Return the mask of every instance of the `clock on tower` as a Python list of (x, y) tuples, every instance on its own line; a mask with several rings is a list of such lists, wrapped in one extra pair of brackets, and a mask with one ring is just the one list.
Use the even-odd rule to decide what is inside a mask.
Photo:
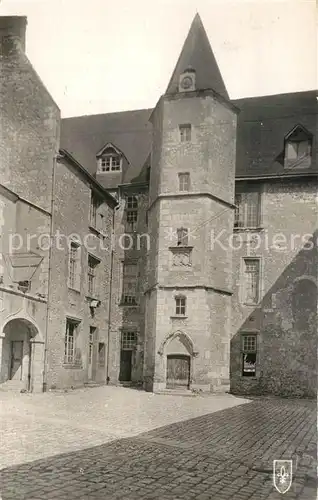
[(195, 75), (196, 77), (195, 70), (192, 68), (188, 68), (180, 75), (179, 82), (179, 92), (194, 91), (195, 89)]

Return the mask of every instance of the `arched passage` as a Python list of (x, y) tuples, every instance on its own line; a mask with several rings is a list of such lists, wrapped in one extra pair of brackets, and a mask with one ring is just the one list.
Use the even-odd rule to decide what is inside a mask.
[[(42, 370), (42, 366), (44, 345), (40, 337), (39, 332), (36, 326), (28, 320), (24, 318), (13, 318), (4, 325), (2, 335), (2, 341), (1, 364), (0, 379), (1, 383), (12, 381), (11, 385), (15, 387), (27, 390), (31, 390), (32, 382), (32, 374), (36, 372), (34, 369), (34, 363), (38, 361), (41, 365), (39, 368)], [(38, 340), (40, 348), (36, 352), (36, 347)]]

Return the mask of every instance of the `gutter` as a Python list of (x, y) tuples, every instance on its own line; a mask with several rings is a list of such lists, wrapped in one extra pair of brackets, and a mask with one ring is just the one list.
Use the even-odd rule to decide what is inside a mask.
[[(112, 304), (113, 279), (114, 256), (113, 241), (112, 237), (111, 248), (111, 258), (110, 275), (109, 292), (109, 296), (108, 319), (108, 328), (107, 347), (107, 351), (106, 374), (106, 384), (108, 385), (110, 380), (109, 377), (109, 370), (110, 348), (110, 344), (111, 326)], [(115, 212), (119, 209), (120, 205), (114, 207), (112, 218), (112, 234), (114, 234), (115, 226)]]

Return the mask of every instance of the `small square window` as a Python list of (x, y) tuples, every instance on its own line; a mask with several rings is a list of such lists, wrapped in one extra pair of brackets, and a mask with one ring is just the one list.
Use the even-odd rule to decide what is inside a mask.
[(179, 125), (180, 141), (183, 142), (190, 142), (191, 140), (191, 125), (189, 124)]
[(178, 316), (185, 316), (186, 312), (186, 298), (184, 297), (176, 297), (175, 300), (175, 314)]

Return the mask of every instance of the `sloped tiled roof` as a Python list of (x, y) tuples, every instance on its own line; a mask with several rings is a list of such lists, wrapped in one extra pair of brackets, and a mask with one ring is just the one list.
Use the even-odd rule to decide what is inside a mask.
[(151, 148), (152, 133), (151, 125), (148, 121), (151, 111), (149, 108), (144, 110), (138, 110), (114, 113), (82, 116), (63, 119), (61, 129), (61, 148), (69, 152), (91, 175), (95, 175), (96, 171), (96, 156), (106, 143), (111, 143), (123, 152), (130, 164), (123, 182), (128, 183), (134, 181), (140, 181), (140, 173), (149, 155)]
[(182, 73), (189, 67), (193, 68), (196, 73), (196, 90), (212, 89), (228, 101), (229, 97), (223, 79), (214, 55), (208, 38), (199, 14), (197, 14), (194, 19), (178, 60), (165, 94), (172, 94), (178, 92), (179, 78)]
[[(316, 159), (317, 153), (317, 91), (312, 91), (274, 95), (233, 100), (233, 104), (241, 110), (238, 116), (237, 147), (236, 177), (252, 177), (277, 175), (281, 176), (293, 174), (309, 173), (317, 171), (317, 163)], [(299, 124), (306, 128), (313, 136), (312, 164), (310, 168), (295, 168), (292, 172), (284, 168), (284, 139), (293, 128)]]

